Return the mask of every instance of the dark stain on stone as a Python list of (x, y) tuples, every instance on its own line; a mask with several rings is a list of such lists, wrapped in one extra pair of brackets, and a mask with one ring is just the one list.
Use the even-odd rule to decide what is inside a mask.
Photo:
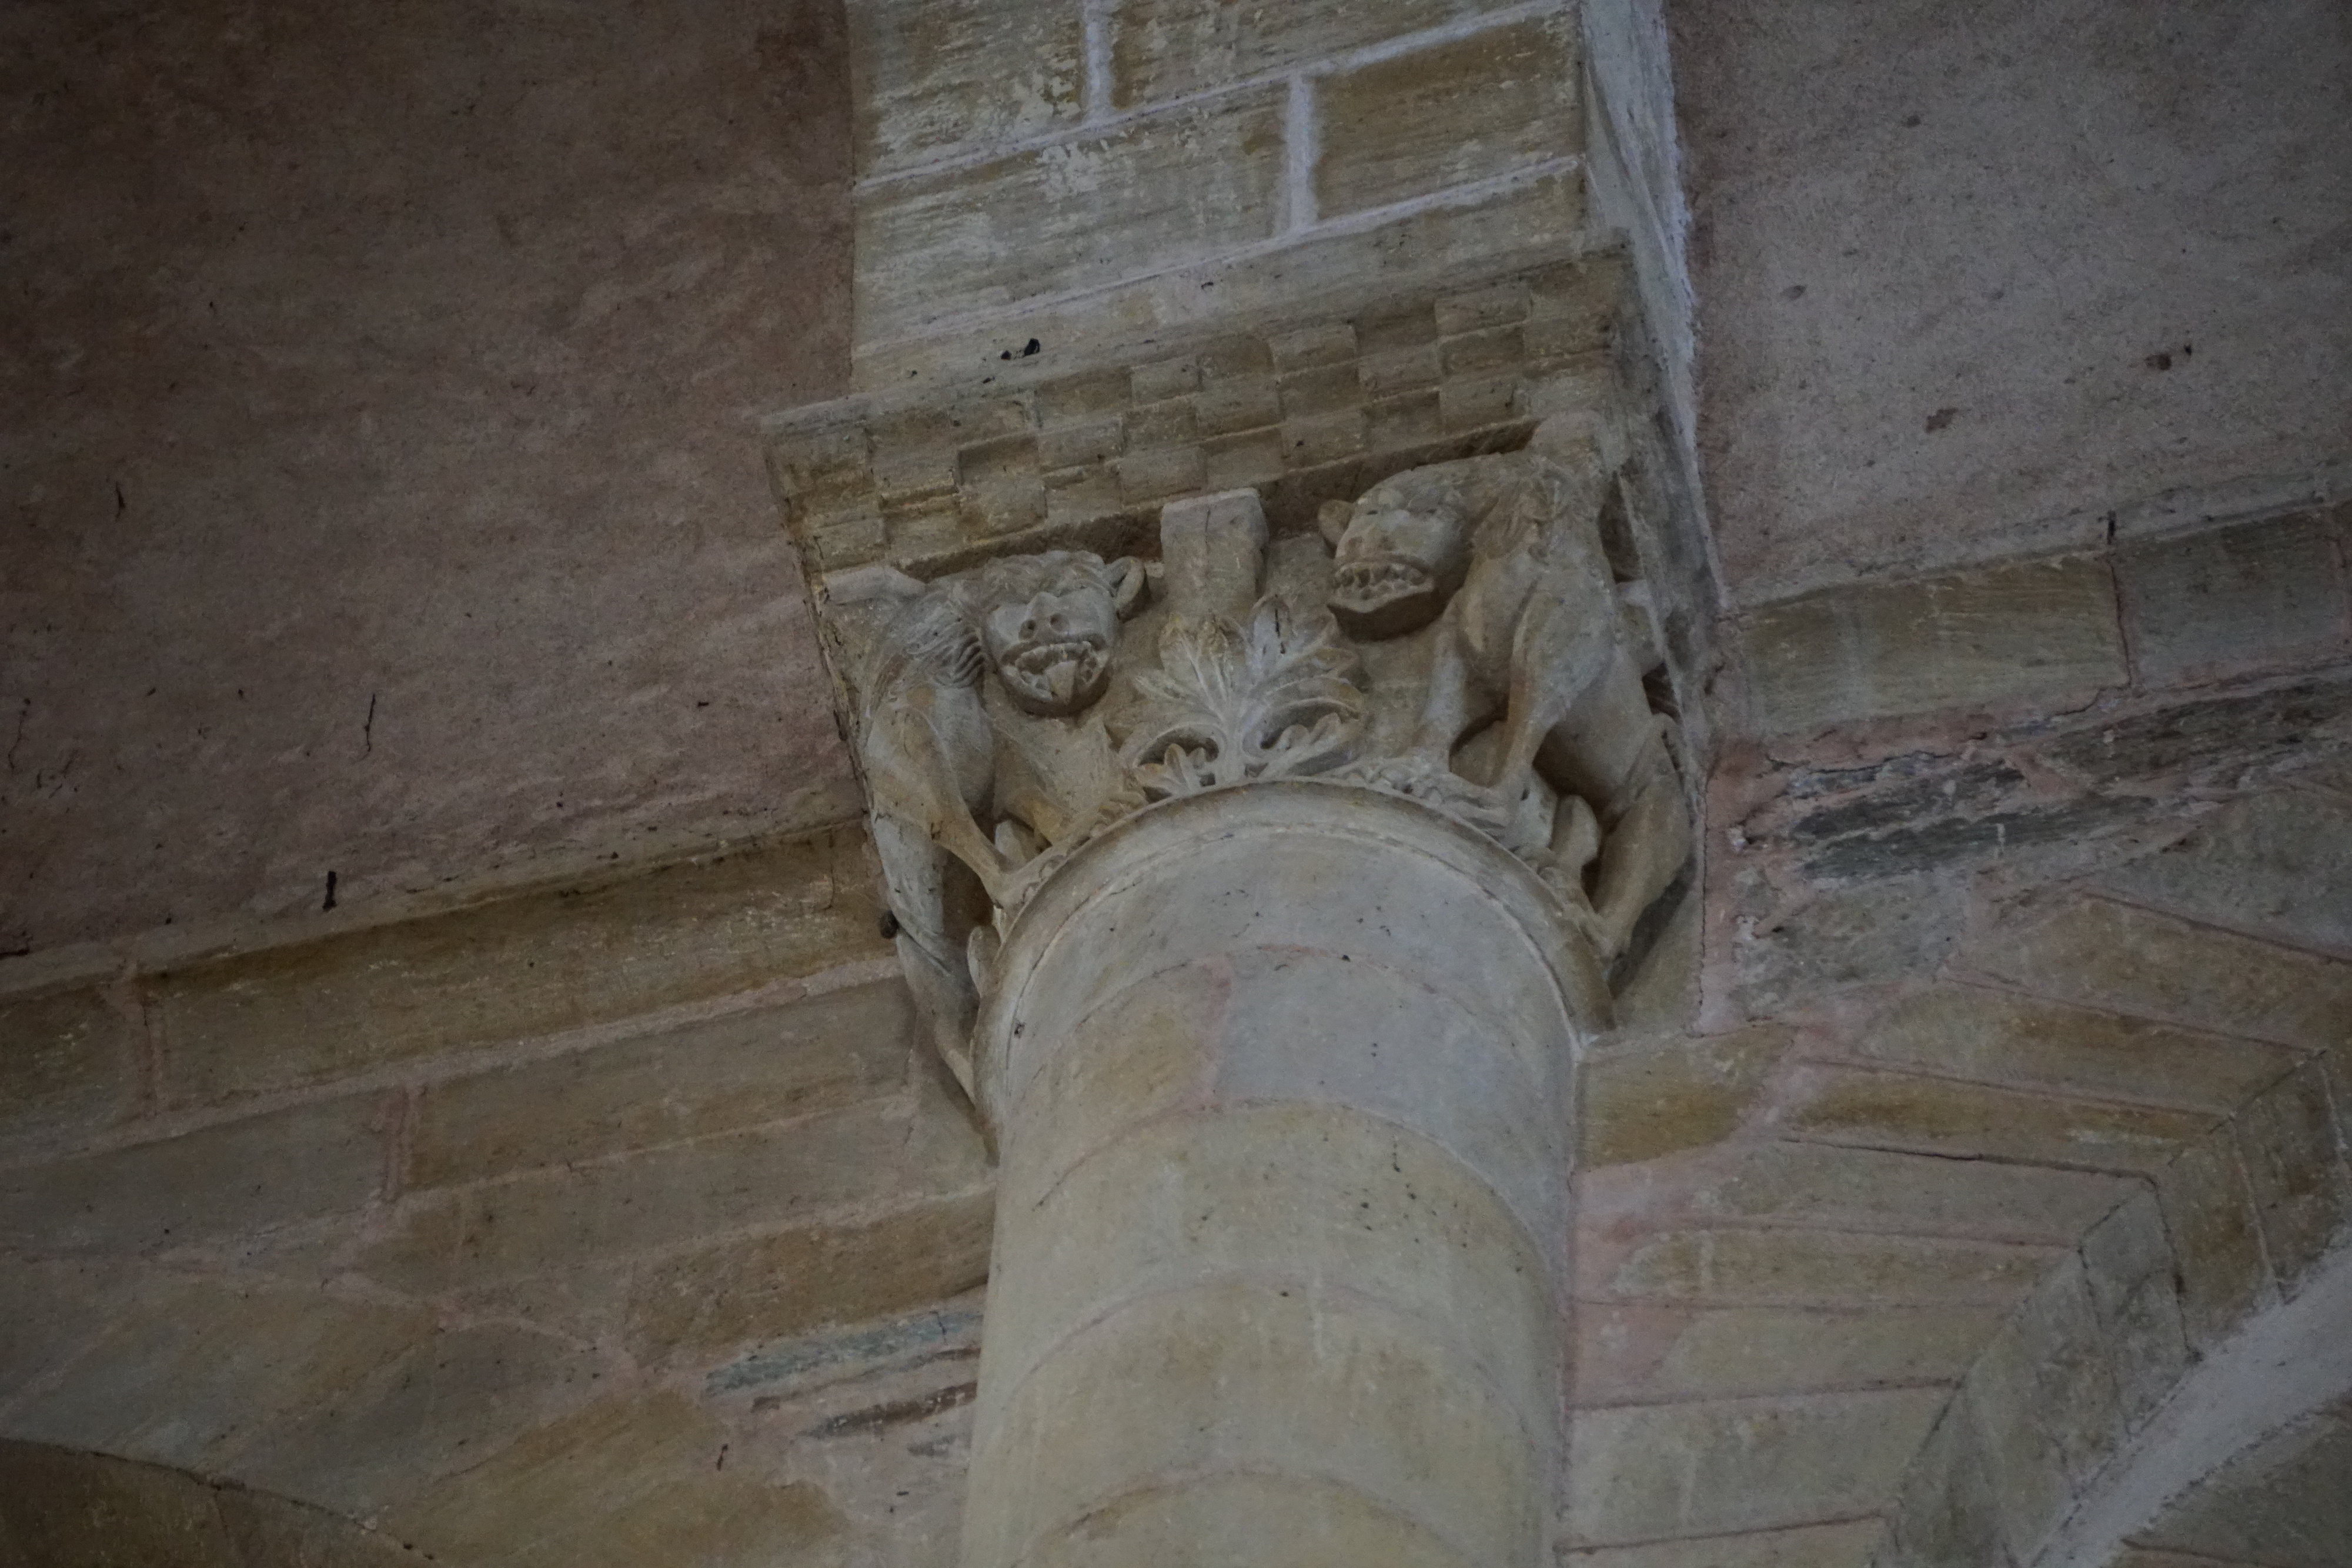
[(1797, 842), (1819, 842), (1852, 834), (1889, 829), (1927, 819), (1989, 810), (2025, 781), (2022, 775), (2005, 760), (1957, 766), (1941, 773), (1914, 778), (1853, 800), (1818, 810), (1798, 820), (1789, 830), (1789, 838)]
[(1950, 425), (1960, 410), (1955, 407), (1947, 406), (1939, 408), (1928, 416), (1925, 423), (1925, 430), (1930, 434), (1939, 433)]
[(2145, 803), (2132, 799), (2090, 797), (2051, 807), (2007, 811), (1975, 817), (1948, 817), (1887, 832), (1841, 840), (1803, 862), (1807, 874), (1822, 881), (1854, 881), (1884, 878), (1934, 869), (2011, 850), (2087, 835), (2138, 819), (2145, 812)]
[(2235, 771), (2320, 740), (2352, 740), (2352, 679), (2305, 682), (2268, 691), (2178, 705), (2054, 738), (2041, 749), (2042, 757), (2053, 765), (2089, 782), (2143, 777), (2224, 763)]
[(924, 1419), (969, 1403), (976, 1397), (976, 1381), (950, 1385), (917, 1398), (895, 1401), (829, 1418), (809, 1430), (810, 1438), (824, 1439), (878, 1430), (893, 1426)]

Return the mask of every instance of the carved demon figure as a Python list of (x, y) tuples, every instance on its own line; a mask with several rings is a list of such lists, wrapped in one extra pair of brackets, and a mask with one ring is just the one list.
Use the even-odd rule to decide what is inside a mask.
[(1105, 562), (1092, 553), (1058, 551), (1002, 559), (929, 585), (906, 601), (876, 640), (859, 682), (866, 718), (859, 745), (872, 804), (874, 839), (889, 890), (899, 952), (943, 1056), (969, 1088), (968, 1040), (976, 998), (965, 948), (996, 908), (1018, 905), (1037, 852), (1092, 818), (1115, 773), (1111, 747), (1090, 711), (1107, 691), (1120, 621), (1139, 604), (1145, 579), (1139, 561)]
[(1555, 874), (1582, 882), (1596, 818), (1599, 858), (1589, 889), (1604, 961), (1622, 951), (1641, 915), (1676, 876), (1691, 848), (1691, 822), (1661, 717), (1652, 710), (1641, 681), (1654, 656), (1625, 634), (1623, 607), (1605, 554), (1598, 519), (1615, 476), (1591, 436), (1562, 419), (1540, 426), (1528, 452), (1441, 464), (1399, 475), (1326, 520), (1336, 547), (1330, 607), (1349, 633), (1370, 642), (1404, 635), (1437, 622), (1428, 689), (1410, 757), (1386, 769), (1391, 784), (1464, 788), (1451, 774), (1456, 747), (1474, 733), (1498, 723), (1500, 759), (1484, 790), (1497, 814), (1509, 812), (1537, 776), (1591, 810), (1562, 810), (1548, 858)]

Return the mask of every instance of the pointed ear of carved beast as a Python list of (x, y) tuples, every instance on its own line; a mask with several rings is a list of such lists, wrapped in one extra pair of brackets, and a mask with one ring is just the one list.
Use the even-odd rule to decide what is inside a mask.
[(1113, 604), (1118, 614), (1122, 620), (1130, 616), (1142, 605), (1147, 580), (1146, 563), (1136, 558), (1126, 557), (1110, 563), (1107, 569), (1113, 583)]
[(1319, 531), (1329, 545), (1336, 549), (1353, 516), (1355, 507), (1345, 499), (1326, 500), (1318, 509), (1317, 520)]

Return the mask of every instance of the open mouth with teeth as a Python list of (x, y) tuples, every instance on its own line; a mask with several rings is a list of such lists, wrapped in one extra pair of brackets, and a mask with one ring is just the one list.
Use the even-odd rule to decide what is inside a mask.
[(1009, 683), (1023, 686), (1034, 700), (1059, 708), (1077, 701), (1098, 683), (1107, 666), (1107, 649), (1088, 639), (1033, 643), (1006, 651), (1001, 666)]
[(1414, 562), (1400, 558), (1387, 558), (1374, 560), (1352, 562), (1337, 568), (1331, 597), (1335, 602), (1349, 608), (1370, 611), (1400, 598), (1427, 593), (1435, 586), (1431, 573)]

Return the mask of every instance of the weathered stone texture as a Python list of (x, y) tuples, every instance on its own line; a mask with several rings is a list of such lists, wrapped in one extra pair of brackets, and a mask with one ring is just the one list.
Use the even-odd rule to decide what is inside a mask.
[(1813, 1303), (2006, 1304), (2041, 1275), (2052, 1260), (2048, 1249), (1999, 1243), (1792, 1229), (1715, 1229), (1667, 1232), (1639, 1247), (1609, 1278), (1606, 1288), (1614, 1295), (1724, 1303)]
[(2226, 1127), (2188, 1148), (2158, 1175), (2158, 1196), (2178, 1261), (2184, 1332), (2192, 1349), (2203, 1350), (2265, 1300), (2274, 1299), (2274, 1289), (2263, 1256), (2259, 1222), (2232, 1128)]
[(1721, 1141), (1738, 1126), (1768, 1072), (1789, 1045), (1787, 1030), (1761, 1026), (1724, 1036), (1638, 1045), (1608, 1056), (1587, 1059), (1580, 1080), (1579, 1106), (1584, 1130), (1579, 1151), (1579, 1165), (1586, 1168), (1643, 1160)]
[(392, 1509), (383, 1523), (429, 1553), (457, 1561), (497, 1561), (530, 1568), (635, 1564), (655, 1560), (780, 1563), (808, 1561), (842, 1533), (845, 1521), (822, 1490), (806, 1483), (778, 1484), (723, 1468), (728, 1434), (715, 1418), (674, 1393), (608, 1398), (523, 1437), (485, 1462)]
[(2129, 681), (2108, 567), (2094, 558), (2066, 558), (1908, 582), (1832, 590), (1760, 607), (1742, 623), (1757, 720), (1770, 734), (1806, 733), (1839, 724), (1938, 711), (2063, 705)]
[(2249, 1036), (2303, 1048), (2338, 1047), (2352, 1012), (2352, 967), (2100, 899), (2072, 899), (2035, 924), (1999, 937), (1969, 959), (1975, 967), (2049, 996), (2175, 1020), (2216, 1033)]
[(217, 1472), (266, 1431), (331, 1406), (431, 1333), (431, 1314), (419, 1307), (334, 1300), (302, 1287), (165, 1277), (141, 1292), (58, 1379), (13, 1406), (7, 1423), (12, 1436)]
[(2169, 685), (2266, 667), (2293, 665), (2343, 652), (2347, 633), (2347, 600), (2332, 530), (2324, 517), (2303, 516), (2120, 547), (2115, 554), (2117, 583), (2135, 672), (2146, 684)]
[(1575, 89), (1577, 71), (1568, 16), (1561, 14), (1475, 34), (1324, 78), (1315, 87), (1319, 139), (1313, 178), (1318, 214), (1327, 219), (1505, 174), (1579, 151), (1582, 125)]
[(362, 1260), (369, 1273), (400, 1288), (436, 1292), (677, 1246), (681, 1240), (797, 1219), (860, 1203), (885, 1203), (978, 1186), (986, 1167), (977, 1134), (945, 1104), (919, 1114), (904, 1103), (877, 1102), (827, 1115), (658, 1147), (618, 1159), (424, 1195), (404, 1206), (397, 1228)]
[(1220, 0), (1113, 0), (1108, 13), (1115, 104), (1125, 108), (1266, 73), (1316, 63), (1330, 57), (1506, 6), (1511, 0), (1399, 0), (1374, 6), (1346, 0), (1303, 0), (1283, 5), (1232, 5)]
[(1570, 1550), (1559, 1557), (1564, 1568), (1864, 1568), (1882, 1533), (1876, 1521), (1859, 1521), (1645, 1545)]
[(1108, 284), (1129, 275), (1196, 261), (1272, 235), (1277, 220), (1284, 109), (1279, 89), (1239, 93), (1122, 125), (1104, 134), (1003, 158), (976, 169), (917, 175), (865, 189), (856, 201), (857, 332), (861, 341), (905, 336), (941, 315)]
[(0, 1245), (37, 1253), (93, 1250), (142, 1251), (256, 1233), (302, 1220), (352, 1212), (379, 1196), (384, 1184), (393, 1111), (390, 1096), (372, 1093), (307, 1104), (202, 1128), (178, 1136), (64, 1160), (0, 1171)]
[(2316, 789), (2272, 790), (2231, 803), (2205, 820), (2189, 839), (2104, 875), (2101, 884), (2137, 903), (2165, 908), (2195, 919), (2291, 944), (2352, 955), (2352, 800)]
[(1075, 121), (1084, 112), (1084, 16), (1078, 1), (1008, 6), (980, 0), (852, 0), (845, 8), (848, 17), (857, 174), (870, 177), (1035, 136)]
[(1585, 1546), (1780, 1527), (1871, 1513), (1884, 1504), (1948, 1396), (1942, 1390), (1905, 1390), (1769, 1400), (1727, 1400), (1574, 1412), (1564, 1526), (1570, 1543)]
[(2045, 1096), (1925, 1075), (1809, 1067), (1791, 1083), (1790, 1106), (1779, 1115), (1785, 1128), (1817, 1139), (1961, 1157), (1994, 1157), (2036, 1164), (2144, 1174), (2160, 1168), (2183, 1146), (2215, 1125), (2212, 1115)]
[(215, 1505), (213, 1489), (189, 1475), (116, 1458), (74, 1453), (28, 1443), (0, 1442), (0, 1553), (13, 1544), (26, 1565), (83, 1563), (97, 1565), (172, 1564), (173, 1568), (253, 1568), (237, 1552)]
[(2051, 1524), (2121, 1436), (2116, 1382), (2082, 1265), (2072, 1257), (2046, 1276), (1988, 1346), (1969, 1373), (1963, 1397), (1985, 1436), (1984, 1453), (1999, 1504), (2003, 1535), (2013, 1555), (2029, 1559)]
[(1892, 1512), (1886, 1550), (1873, 1559), (1873, 1568), (2009, 1568), (2011, 1560), (2002, 1545), (1998, 1500), (1994, 1492), (1982, 1436), (1967, 1400), (1956, 1399), (1947, 1406), (1915, 1458)]
[(668, 1005), (709, 999), (887, 952), (874, 932), (879, 908), (849, 835), (842, 834), (666, 868), (614, 885), (517, 900), (184, 970), (153, 981), (153, 1001), (163, 1032), (165, 1099), (177, 1104), (204, 1103), (557, 1030), (619, 1020)]
[(2294, 1067), (2296, 1054), (2285, 1048), (2189, 1032), (2138, 1019), (1969, 987), (1939, 987), (1903, 1001), (1859, 1034), (1860, 1050), (1874, 1058), (1964, 1078), (2077, 1095), (2105, 1097), (2225, 1113)]
[(142, 1025), (135, 1012), (114, 1004), (94, 987), (0, 1001), (0, 1142), (20, 1136), (72, 1137), (123, 1120), (136, 1110), (140, 1086)]
[(1663, 1314), (1654, 1307), (1585, 1302), (1578, 1310), (1577, 1403), (1597, 1405), (1623, 1400), (1759, 1396), (1956, 1382), (2001, 1320), (1993, 1307), (1874, 1307), (1853, 1310), (1751, 1307), (1664, 1310), (1673, 1323), (1664, 1351), (1636, 1369), (1622, 1364), (1620, 1343), (1644, 1335)]
[(2189, 1366), (2189, 1358), (2176, 1275), (2177, 1262), (2160, 1206), (2151, 1193), (2142, 1189), (2084, 1235), (2081, 1249), (2087, 1286), (2114, 1369), (2119, 1415), (2126, 1427), (2137, 1427)]
[(876, 1317), (951, 1298), (985, 1281), (989, 1273), (993, 1193), (985, 1187), (925, 1201), (868, 1219), (846, 1219), (716, 1244), (643, 1265), (633, 1275), (626, 1328), (633, 1354), (648, 1364), (697, 1357), (740, 1342), (793, 1337), (829, 1324)]
[(407, 1186), (428, 1187), (602, 1156), (836, 1109), (879, 1095), (907, 1081), (912, 1021), (903, 985), (891, 981), (430, 1084), (420, 1092), (413, 1115)]
[(1742, 1154), (1719, 1178), (1706, 1182), (1690, 1199), (1696, 1213), (1728, 1218), (1780, 1218), (1832, 1223), (1862, 1230), (1991, 1236), (2011, 1240), (2069, 1243), (2133, 1191), (2133, 1182), (2120, 1176), (1988, 1161), (1956, 1162), (1948, 1157), (1877, 1149), (1775, 1141)]
[(2246, 1105), (2236, 1124), (2241, 1153), (2264, 1240), (2264, 1255), (2283, 1293), (2292, 1296), (2304, 1277), (2340, 1240), (2352, 1218), (2352, 1172), (2347, 1172), (2326, 1076), (2316, 1061), (2281, 1081)]

